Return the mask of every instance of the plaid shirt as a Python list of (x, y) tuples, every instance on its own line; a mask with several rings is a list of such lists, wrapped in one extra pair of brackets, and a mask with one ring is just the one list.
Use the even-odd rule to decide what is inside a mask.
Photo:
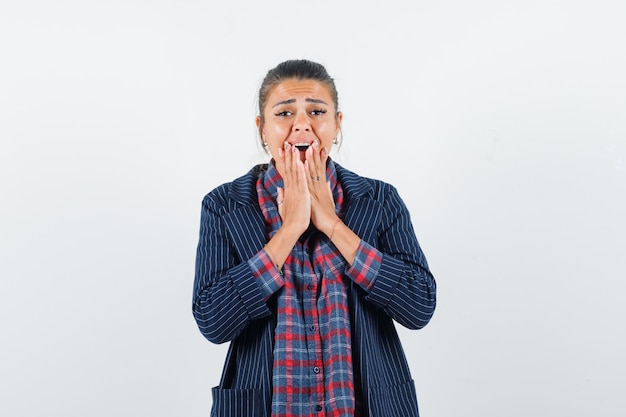
[[(350, 316), (348, 309), (348, 295), (349, 281), (353, 280), (367, 291), (372, 287), (382, 259), (382, 253), (361, 240), (353, 266), (349, 266), (329, 239), (311, 225), (298, 241), (285, 262), (282, 273), (273, 264), (267, 252), (263, 249), (249, 261), (255, 278), (266, 300), (277, 293), (277, 326), (275, 330), (273, 375), (272, 416), (326, 416), (333, 417), (358, 416), (359, 405), (355, 395), (355, 380), (352, 364)], [(276, 204), (277, 187), (282, 187), (282, 179), (272, 163), (257, 182), (257, 192), (260, 206), (266, 221), (268, 241), (282, 225)], [(342, 216), (343, 194), (333, 162), (329, 161), (327, 171), (327, 179), (330, 183), (338, 216)]]

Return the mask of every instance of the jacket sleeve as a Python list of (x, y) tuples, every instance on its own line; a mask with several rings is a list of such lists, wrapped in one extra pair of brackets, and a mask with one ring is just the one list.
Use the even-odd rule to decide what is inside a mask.
[[(357, 262), (346, 272), (355, 282), (364, 281), (370, 283), (366, 287), (362, 286), (366, 292), (365, 299), (380, 308), (400, 324), (410, 329), (420, 329), (430, 321), (436, 306), (436, 282), (430, 271), (425, 257), (420, 247), (413, 228), (408, 210), (394, 187), (385, 183), (386, 188), (382, 201), (382, 212), (377, 232), (378, 240), (376, 247), (362, 241), (359, 251), (365, 253), (378, 252), (376, 258), (370, 255), (369, 258), (383, 259), (374, 263), (375, 267), (362, 268), (363, 262)], [(369, 277), (358, 276), (365, 274)]]
[[(207, 195), (204, 199), (202, 205), (200, 231), (196, 259), (193, 301), (193, 313), (201, 333), (212, 343), (223, 343), (233, 339), (253, 320), (272, 315), (258, 284), (254, 280), (252, 270), (247, 260), (239, 260), (234, 250), (222, 217), (225, 211), (226, 203), (220, 195), (220, 188)], [(225, 194), (223, 187), (221, 193)]]

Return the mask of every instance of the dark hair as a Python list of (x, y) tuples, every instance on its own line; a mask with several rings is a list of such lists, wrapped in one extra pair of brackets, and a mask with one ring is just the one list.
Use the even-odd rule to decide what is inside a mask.
[(263, 81), (259, 90), (258, 99), (260, 122), (260, 128), (262, 128), (264, 121), (264, 110), (268, 97), (275, 86), (288, 79), (305, 80), (313, 80), (325, 84), (328, 88), (335, 107), (335, 111), (338, 112), (338, 96), (334, 81), (330, 76), (323, 65), (304, 59), (299, 60), (290, 60), (282, 62), (268, 72)]

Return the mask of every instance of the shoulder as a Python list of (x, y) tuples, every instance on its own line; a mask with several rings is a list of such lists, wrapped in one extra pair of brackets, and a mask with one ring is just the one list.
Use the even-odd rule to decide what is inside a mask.
[(253, 204), (258, 202), (256, 192), (256, 183), (259, 176), (266, 168), (267, 164), (261, 164), (255, 166), (246, 173), (230, 182), (224, 183), (218, 186), (205, 195), (203, 199), (203, 207), (219, 211), (229, 211), (239, 205)]
[(391, 195), (398, 196), (396, 188), (392, 185), (381, 180), (362, 176), (351, 171), (336, 163), (335, 163), (339, 180), (347, 195), (352, 198), (370, 198), (382, 202)]

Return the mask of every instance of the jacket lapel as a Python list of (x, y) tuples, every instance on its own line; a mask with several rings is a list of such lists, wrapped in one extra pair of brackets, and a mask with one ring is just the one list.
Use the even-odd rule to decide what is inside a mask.
[(224, 215), (223, 219), (231, 236), (234, 247), (242, 260), (247, 260), (254, 256), (266, 243), (266, 225), (261, 211), (258, 204), (258, 199), (256, 191), (256, 183), (259, 172), (263, 169), (263, 165), (258, 165), (245, 175), (237, 179), (232, 183), (229, 195), (231, 211)]
[(377, 246), (377, 227), (380, 221), (382, 208), (380, 203), (374, 197), (374, 189), (370, 183), (365, 179), (335, 163), (338, 173), (338, 177), (346, 195), (346, 203), (347, 209), (343, 218), (343, 222), (362, 239), (373, 246)]

